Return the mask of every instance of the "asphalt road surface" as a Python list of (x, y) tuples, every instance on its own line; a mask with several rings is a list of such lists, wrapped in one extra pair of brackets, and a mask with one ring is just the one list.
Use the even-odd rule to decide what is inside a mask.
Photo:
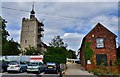
[(0, 76), (3, 77), (60, 77), (60, 75), (58, 74), (43, 74), (45, 73), (38, 74), (28, 73), (24, 72), (26, 73), (10, 73), (4, 72), (6, 73), (1, 73)]

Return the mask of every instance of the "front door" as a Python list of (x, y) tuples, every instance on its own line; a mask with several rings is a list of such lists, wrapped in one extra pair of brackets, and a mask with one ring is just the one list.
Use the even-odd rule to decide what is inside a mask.
[(108, 65), (107, 60), (107, 54), (96, 54), (96, 65), (101, 66), (107, 66)]

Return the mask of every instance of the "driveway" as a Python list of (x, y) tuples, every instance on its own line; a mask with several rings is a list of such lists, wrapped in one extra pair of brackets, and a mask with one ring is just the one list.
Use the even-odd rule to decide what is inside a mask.
[(66, 69), (65, 73), (63, 77), (83, 77), (81, 76), (86, 77), (86, 76), (93, 77), (98, 77), (94, 75), (84, 70), (84, 69), (80, 64), (72, 63), (68, 63), (67, 66), (67, 71)]

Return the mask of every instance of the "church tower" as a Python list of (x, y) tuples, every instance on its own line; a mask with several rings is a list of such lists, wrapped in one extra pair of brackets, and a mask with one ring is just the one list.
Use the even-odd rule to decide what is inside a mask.
[(39, 20), (35, 17), (34, 4), (32, 5), (32, 9), (30, 13), (30, 18), (23, 18), (22, 21), (22, 27), (21, 32), (20, 45), (22, 50), (26, 50), (24, 49), (29, 47), (29, 46), (37, 48), (41, 48), (42, 44), (42, 41), (41, 40), (43, 36), (43, 30), (44, 32), (43, 27), (44, 26), (42, 22), (38, 21)]

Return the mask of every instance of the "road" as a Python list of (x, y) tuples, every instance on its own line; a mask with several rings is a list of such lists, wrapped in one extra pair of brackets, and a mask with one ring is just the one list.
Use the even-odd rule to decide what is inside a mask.
[[(62, 76), (65, 77), (88, 77), (86, 76), (91, 77), (98, 77), (86, 71), (82, 68), (83, 67), (79, 65), (81, 64), (77, 64), (71, 63), (69, 64), (67, 64), (67, 70), (66, 70), (64, 75)], [(23, 73), (8, 73), (6, 72), (2, 74), (2, 77), (60, 77), (60, 74), (45, 74), (43, 73), (39, 74), (25, 73), (27, 72)]]
[(26, 73), (9, 73), (5, 72), (5, 73), (0, 74), (1, 77), (60, 77), (60, 75), (58, 74), (43, 74), (45, 73), (38, 74), (28, 73), (24, 72)]

